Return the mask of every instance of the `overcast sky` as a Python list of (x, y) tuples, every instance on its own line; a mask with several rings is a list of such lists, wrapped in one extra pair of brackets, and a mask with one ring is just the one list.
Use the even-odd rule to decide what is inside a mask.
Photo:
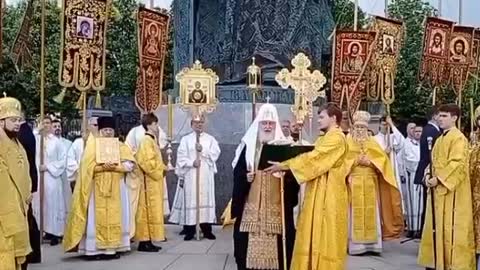
[[(480, 18), (479, 14), (480, 10), (480, 0), (463, 0), (463, 24), (473, 26), (480, 27)], [(460, 0), (442, 0), (442, 13), (443, 11), (442, 17), (458, 22), (459, 13), (458, 8)], [(360, 5), (362, 9), (366, 12), (370, 14), (379, 15), (384, 15), (385, 0), (359, 0)], [(155, 6), (159, 6), (164, 8), (168, 8), (173, 0), (154, 0)], [(440, 0), (424, 0), (430, 2), (433, 6), (438, 7)], [(23, 0), (6, 0), (8, 4), (21, 1)], [(148, 5), (150, 4), (150, 0), (138, 0)], [(182, 0), (187, 1), (189, 0)], [(393, 1), (395, 0), (388, 0)]]

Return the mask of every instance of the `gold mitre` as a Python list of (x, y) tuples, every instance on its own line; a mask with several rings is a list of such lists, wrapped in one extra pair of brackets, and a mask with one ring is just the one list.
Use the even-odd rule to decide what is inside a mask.
[(366, 111), (356, 111), (353, 116), (352, 118), (354, 126), (355, 125), (362, 125), (366, 127), (368, 127), (369, 122), (371, 117), (369, 113)]
[(7, 97), (6, 93), (5, 92), (3, 93), (4, 97), (0, 99), (0, 119), (3, 119), (11, 117), (22, 117), (21, 107), (21, 103), (16, 99), (11, 97)]

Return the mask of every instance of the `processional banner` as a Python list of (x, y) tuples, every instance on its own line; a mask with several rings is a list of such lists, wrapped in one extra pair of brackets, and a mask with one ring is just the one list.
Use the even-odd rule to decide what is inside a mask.
[(470, 27), (460, 26), (454, 26), (449, 44), (448, 51), (448, 60), (449, 78), (454, 90), (457, 95), (463, 90), (465, 83), (468, 77), (469, 69), (472, 62), (473, 40), (474, 28)]
[(472, 51), (472, 63), (470, 67), (470, 72), (478, 76), (480, 69), (480, 28), (476, 28), (474, 33)]
[(138, 37), (139, 67), (139, 71), (135, 96), (137, 107), (144, 113), (154, 112), (161, 104), (162, 98), (164, 59), (166, 54), (166, 50), (168, 38), (168, 34), (169, 18), (168, 14), (154, 10), (143, 8), (139, 8), (137, 15)]
[(398, 59), (403, 42), (404, 32), (403, 22), (401, 22), (381, 17), (375, 17), (373, 29), (377, 34), (372, 60), (371, 85), (367, 89), (366, 93), (369, 100), (377, 100), (381, 99), (385, 104), (389, 104), (393, 103), (395, 97), (394, 92), (394, 85)]
[(28, 0), (27, 5), (21, 25), (15, 40), (11, 49), (10, 55), (14, 64), (18, 71), (22, 70), (23, 66), (30, 65), (32, 61), (32, 57), (30, 49), (31, 38), (30, 35), (31, 28), (35, 7), (35, 0)]
[(432, 87), (441, 87), (446, 86), (448, 82), (447, 69), (449, 53), (448, 53), (452, 30), (453, 22), (440, 19), (439, 18), (429, 17), (426, 22), (421, 66), (419, 76), (420, 81)]
[(81, 92), (79, 103), (86, 97), (87, 92), (91, 90), (97, 91), (97, 102), (100, 97), (99, 92), (105, 89), (106, 54), (105, 53), (107, 28), (111, 5), (111, 0), (64, 0), (61, 27), (62, 25), (61, 36), (62, 44), (60, 53), (59, 76), (59, 81), (60, 85), (66, 88), (73, 87)]
[(373, 51), (373, 46), (375, 41), (376, 33), (364, 31), (344, 31), (336, 30), (334, 56), (332, 88), (332, 100), (342, 108), (346, 106), (352, 115), (358, 108), (369, 86), (369, 79), (371, 68), (369, 64)]

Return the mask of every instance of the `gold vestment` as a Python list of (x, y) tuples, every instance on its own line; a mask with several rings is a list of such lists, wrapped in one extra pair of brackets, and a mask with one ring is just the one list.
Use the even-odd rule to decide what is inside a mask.
[(347, 254), (347, 244), (348, 238), (347, 229), (348, 201), (347, 186), (345, 182), (346, 173), (343, 165), (347, 152), (346, 138), (340, 129), (334, 128), (321, 137), (317, 139), (314, 150), (296, 157), (283, 163), (290, 169), (299, 183), (306, 183), (304, 203), (297, 225), (297, 232), (291, 267), (290, 270), (344, 270)]
[(164, 192), (164, 173), (166, 167), (162, 159), (160, 149), (154, 138), (147, 134), (143, 139), (135, 156), (142, 173), (140, 181), (140, 190), (138, 207), (136, 215), (136, 225), (135, 240), (140, 241), (161, 241), (165, 240), (165, 235), (163, 205)]
[[(401, 203), (401, 196), (397, 184), (392, 166), (388, 157), (375, 140), (371, 137), (362, 142), (363, 146), (353, 140), (351, 136), (347, 136), (348, 148), (348, 154), (345, 163), (349, 176), (350, 188), (349, 192), (352, 215), (351, 217), (352, 227), (352, 241), (356, 243), (377, 243), (377, 204), (378, 202), (380, 211), (382, 239), (387, 240), (399, 238), (404, 230), (404, 222)], [(364, 166), (357, 164), (357, 160), (361, 154), (366, 155), (372, 166)]]
[[(118, 164), (114, 170), (110, 171), (104, 171), (100, 164), (96, 164), (96, 147), (95, 138), (90, 136), (87, 142), (79, 169), (77, 183), (72, 198), (71, 211), (69, 215), (63, 243), (65, 251), (71, 251), (77, 246), (84, 235), (86, 230), (89, 200), (91, 195), (95, 196), (95, 207), (96, 247), (99, 249), (114, 249), (121, 245), (122, 233), (122, 225), (121, 218), (122, 212), (121, 205), (120, 182), (124, 180), (126, 172), (122, 164)], [(121, 160), (135, 162), (133, 155), (129, 148), (124, 143), (119, 143)], [(93, 187), (95, 192), (91, 192)]]
[(26, 257), (31, 251), (29, 240), (29, 234), (27, 216), (28, 207), (27, 200), (31, 195), (31, 182), (29, 172), (29, 165), (25, 150), (18, 141), (14, 141), (7, 137), (3, 130), (0, 130), (0, 188), (1, 192), (0, 199), (0, 268), (3, 270), (19, 270), (21, 266), (25, 261)]
[[(468, 141), (458, 128), (453, 128), (438, 138), (433, 149), (433, 175), (437, 178), (439, 183), (434, 189), (436, 237), (436, 270), (472, 270), (476, 269), (475, 260), (475, 249), (473, 228), (472, 205), (471, 190), (469, 174), (469, 157)], [(418, 263), (425, 267), (434, 268), (431, 193), (429, 193), (427, 200), (426, 217), (419, 252)]]

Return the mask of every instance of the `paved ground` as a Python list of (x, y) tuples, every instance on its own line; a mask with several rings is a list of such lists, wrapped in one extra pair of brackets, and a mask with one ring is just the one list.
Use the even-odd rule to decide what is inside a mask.
[[(118, 260), (103, 262), (95, 262), (87, 261), (73, 254), (64, 254), (59, 246), (55, 247), (44, 245), (44, 264), (30, 265), (29, 270), (194, 270), (236, 270), (233, 254), (231, 230), (215, 229), (217, 240), (213, 241), (208, 240), (185, 242), (178, 234), (180, 228), (173, 226), (168, 226), (168, 242), (158, 244), (163, 248), (160, 253), (146, 254), (133, 251)], [(379, 270), (415, 270), (423, 269), (416, 265), (416, 258), (418, 243), (412, 241), (404, 244), (397, 242), (385, 243), (383, 252), (381, 256), (348, 257), (348, 270), (364, 270), (368, 269)]]

